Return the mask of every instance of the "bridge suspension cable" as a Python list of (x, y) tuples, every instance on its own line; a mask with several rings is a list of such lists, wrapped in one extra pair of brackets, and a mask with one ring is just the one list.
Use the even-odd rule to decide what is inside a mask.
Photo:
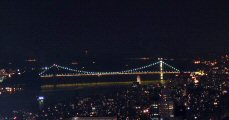
[[(167, 72), (168, 73), (176, 73), (180, 72), (179, 70), (170, 65), (166, 63), (161, 60), (160, 61), (153, 63), (143, 66), (127, 70), (112, 72), (98, 72), (90, 71), (86, 71), (75, 69), (73, 69), (71, 68), (58, 65), (55, 64), (49, 67), (43, 71), (38, 75), (43, 76), (44, 76), (45, 72), (46, 72), (54, 67), (61, 69), (71, 71), (75, 73), (71, 75), (108, 75), (129, 74), (138, 74), (145, 73), (143, 74), (149, 73), (153, 74), (154, 73), (160, 73), (161, 75), (161, 77), (159, 78), (163, 79), (163, 73)], [(160, 69), (159, 71), (141, 71), (148, 68), (149, 68), (153, 66), (158, 65), (159, 63)], [(164, 71), (163, 66), (163, 65), (167, 66), (173, 70), (174, 70), (173, 72), (169, 71)]]

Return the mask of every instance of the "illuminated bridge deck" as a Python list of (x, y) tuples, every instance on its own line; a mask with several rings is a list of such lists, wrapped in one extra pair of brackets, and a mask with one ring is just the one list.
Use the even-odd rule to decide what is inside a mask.
[[(90, 76), (106, 76), (125, 75), (149, 75), (158, 74), (160, 75), (160, 79), (163, 79), (164, 74), (179, 74), (181, 71), (170, 65), (162, 61), (162, 58), (160, 61), (156, 62), (143, 66), (140, 67), (127, 70), (112, 72), (100, 72), (84, 71), (77, 69), (73, 69), (71, 68), (58, 65), (55, 64), (49, 67), (40, 73), (40, 77), (44, 78), (61, 77), (65, 77)], [(53, 69), (55, 68), (59, 71), (55, 72), (51, 72), (50, 74), (51, 69)], [(182, 72), (183, 73), (191, 73), (189, 72)]]
[[(51, 77), (70, 77), (85, 76), (106, 76), (121, 75), (146, 75), (157, 74), (161, 74), (161, 72), (159, 71), (157, 72), (141, 72), (125, 73), (109, 73), (93, 74), (54, 74), (42, 75), (39, 77), (48, 77), (46, 78)], [(163, 74), (178, 74), (181, 72), (163, 72)]]

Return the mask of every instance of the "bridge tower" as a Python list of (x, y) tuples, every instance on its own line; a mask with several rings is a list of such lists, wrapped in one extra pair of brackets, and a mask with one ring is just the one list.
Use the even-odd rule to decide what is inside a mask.
[(137, 77), (137, 81), (140, 85), (141, 83), (141, 79), (139, 74)]
[(159, 58), (160, 68), (160, 80), (163, 80), (164, 79), (163, 70), (163, 58)]

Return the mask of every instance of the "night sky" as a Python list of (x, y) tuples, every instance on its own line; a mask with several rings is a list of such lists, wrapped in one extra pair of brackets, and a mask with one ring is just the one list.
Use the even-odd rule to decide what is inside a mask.
[(37, 58), (43, 60), (54, 60), (60, 58), (65, 58), (72, 59), (82, 57), (85, 53), (85, 49), (90, 54), (96, 56), (115, 56), (119, 55), (126, 56), (182, 56), (203, 55), (211, 53), (225, 53), (229, 50), (228, 46), (229, 34), (229, 1), (195, 1), (189, 0), (181, 2), (170, 0), (166, 1), (164, 0), (146, 1), (142, 0), (134, 1), (131, 0), (127, 1), (107, 0), (105, 1), (99, 0), (22, 0), (0, 0), (0, 50), (1, 60), (16, 60), (28, 58)]

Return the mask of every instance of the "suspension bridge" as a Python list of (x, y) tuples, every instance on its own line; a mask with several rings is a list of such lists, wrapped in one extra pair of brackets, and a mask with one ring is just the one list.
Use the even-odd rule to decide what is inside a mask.
[[(137, 75), (154, 74), (158, 74), (160, 75), (160, 79), (163, 80), (164, 78), (164, 74), (176, 74), (180, 73), (180, 70), (164, 62), (163, 59), (159, 59), (159, 61), (143, 66), (131, 69), (121, 71), (111, 72), (101, 72), (85, 71), (77, 69), (74, 69), (67, 67), (62, 66), (55, 64), (47, 68), (39, 74), (41, 78), (42, 77), (44, 78), (55, 77), (66, 77), (83, 76), (101, 76), (118, 75)], [(57, 68), (58, 70), (62, 70), (66, 72), (60, 72), (53, 74), (55, 73), (49, 73), (47, 72), (54, 68)]]

